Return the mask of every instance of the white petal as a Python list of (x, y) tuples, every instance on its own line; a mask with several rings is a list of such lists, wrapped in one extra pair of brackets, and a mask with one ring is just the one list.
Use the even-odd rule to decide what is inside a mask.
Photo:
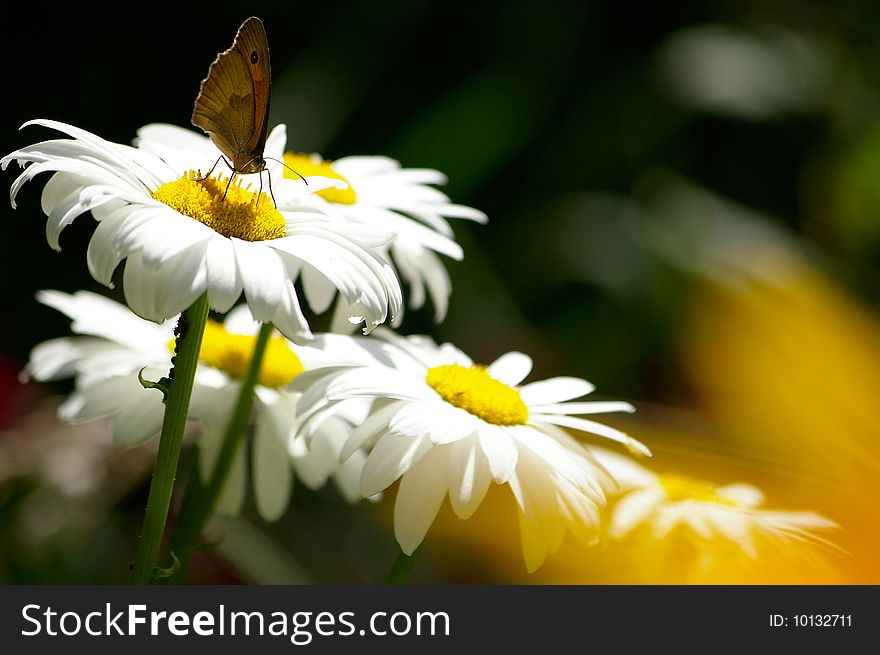
[(423, 306), (425, 299), (425, 289), (423, 277), (419, 268), (417, 255), (412, 252), (398, 241), (395, 241), (392, 247), (395, 263), (401, 275), (409, 285), (409, 306), (413, 309), (418, 309)]
[(355, 331), (357, 326), (363, 322), (365, 312), (354, 303), (350, 302), (342, 295), (338, 295), (334, 309), (329, 330), (334, 333), (344, 335), (350, 335)]
[(165, 161), (178, 172), (190, 169), (203, 169), (205, 173), (216, 160), (220, 153), (208, 137), (192, 130), (169, 124), (154, 123), (146, 125), (138, 129), (135, 144), (137, 148), (150, 152)]
[(292, 487), (291, 469), (286, 446), (286, 435), (279, 434), (273, 420), (264, 414), (276, 410), (263, 406), (259, 414), (254, 436), (253, 465), (253, 483), (257, 508), (263, 519), (270, 522), (279, 519), (286, 509), (288, 504)]
[(509, 480), (516, 468), (519, 455), (516, 445), (503, 429), (497, 426), (481, 423), (478, 430), (479, 443), (486, 458), (493, 477), (497, 483), (502, 484)]
[(302, 272), (303, 287), (307, 301), (309, 305), (315, 313), (322, 314), (328, 309), (336, 296), (336, 289), (331, 281), (325, 276), (309, 265), (304, 265)]
[(352, 209), (352, 213), (357, 208), (357, 218), (368, 225), (379, 226), (395, 234), (394, 244), (403, 244), (403, 249), (415, 258), (427, 249), (460, 261), (463, 257), (463, 248), (448, 235), (442, 234), (398, 213), (383, 209), (360, 206)]
[(383, 397), (407, 400), (435, 400), (438, 396), (425, 382), (400, 373), (396, 371), (370, 367), (358, 367), (339, 375), (332, 381), (327, 390), (328, 399), (340, 399), (356, 397), (364, 398)]
[(125, 206), (109, 212), (99, 224), (92, 236), (87, 249), (87, 263), (89, 271), (95, 280), (108, 287), (112, 287), (112, 276), (121, 261), (130, 254), (126, 251), (123, 251), (119, 245), (117, 236), (127, 220), (133, 215), (129, 207)]
[(486, 495), (492, 478), (487, 461), (478, 445), (477, 439), (463, 439), (452, 444), (449, 462), (449, 496), (455, 514), (462, 519), (467, 519), (472, 516)]
[(284, 292), (285, 283), (288, 282), (284, 265), (272, 248), (238, 239), (231, 239), (237, 261), (246, 299), (255, 320), (262, 322), (271, 322), (273, 319)]
[(361, 481), (361, 492), (363, 496), (368, 497), (384, 490), (400, 477), (407, 472), (414, 463), (431, 450), (432, 446), (428, 438), (413, 438), (390, 435), (386, 435), (376, 445), (368, 457), (363, 470)]
[(462, 409), (450, 406), (445, 409), (431, 428), (431, 438), (433, 443), (437, 445), (451, 443), (467, 437), (475, 433), (481, 424), (481, 420), (477, 417)]
[[(362, 451), (358, 451), (339, 465), (333, 479), (336, 487), (346, 501), (353, 504), (361, 499), (360, 488), (360, 481), (363, 469), (366, 459), (366, 454)], [(381, 495), (370, 497), (370, 500), (381, 498)]]
[(207, 285), (209, 306), (216, 311), (222, 313), (229, 311), (241, 295), (243, 288), (243, 283), (238, 268), (232, 242), (228, 239), (220, 237), (210, 239), (207, 245), (205, 260)]
[(412, 436), (430, 436), (434, 444), (449, 443), (468, 436), (474, 432), (479, 422), (478, 418), (464, 411), (434, 400), (429, 401), (413, 402), (403, 406), (391, 420), (389, 426), (390, 432), (394, 434)]
[(283, 160), (283, 157), (287, 141), (286, 125), (280, 122), (269, 132), (264, 150), (264, 154), (268, 155), (274, 159)]
[(382, 432), (387, 429), (390, 421), (397, 412), (404, 406), (402, 402), (396, 402), (383, 406), (375, 407), (366, 420), (359, 425), (355, 427), (340, 454), (340, 461), (344, 462)]
[(329, 280), (350, 303), (356, 304), (364, 309), (368, 330), (385, 321), (390, 311), (392, 318), (398, 316), (402, 302), (402, 290), (389, 264), (380, 258), (376, 252), (366, 250), (352, 241), (326, 227), (315, 224), (299, 225), (292, 235), (276, 240), (273, 246), (312, 266)]
[(579, 492), (588, 496), (593, 502), (601, 504), (605, 501), (600, 477), (602, 473), (601, 468), (589, 459), (589, 453), (580, 444), (563, 445), (551, 436), (530, 426), (506, 426), (502, 429), (516, 441), (520, 454), (526, 449), (535, 463), (539, 460), (548, 470), (553, 471), (555, 475), (563, 477), (576, 487)]
[(598, 413), (621, 412), (633, 413), (636, 409), (629, 403), (621, 401), (608, 401), (600, 402), (596, 402), (583, 402), (577, 403), (573, 402), (542, 405), (529, 406), (529, 413), (531, 417), (538, 414), (593, 414)]
[(200, 366), (197, 371), (190, 404), (189, 417), (195, 419), (204, 420), (208, 426), (212, 426), (218, 430), (225, 429), (226, 424), (237, 399), (240, 385), (237, 381), (230, 380), (224, 373), (206, 366)]
[(113, 423), (113, 438), (115, 442), (124, 445), (135, 445), (145, 441), (159, 432), (162, 427), (164, 415), (164, 407), (160, 393), (145, 393), (138, 395), (137, 401), (127, 403), (116, 416)]
[(764, 500), (764, 494), (758, 489), (751, 485), (743, 483), (724, 485), (716, 490), (718, 496), (732, 502), (741, 507), (756, 507), (762, 504)]
[(114, 414), (113, 427), (113, 437), (116, 442), (125, 445), (133, 445), (142, 442), (156, 434), (161, 426), (164, 413), (161, 394), (157, 391), (143, 389), (134, 375), (128, 375), (97, 378), (89, 381), (82, 377), (78, 381), (78, 388), (59, 408), (59, 416), (65, 421), (83, 421)]
[(241, 444), (237, 451), (216, 507), (219, 513), (230, 515), (238, 515), (241, 511), (245, 499), (247, 483), (247, 461), (245, 444)]
[[(164, 355), (167, 351), (167, 344), (172, 336), (171, 325), (159, 326), (152, 322), (143, 320), (134, 315), (127, 307), (106, 297), (86, 291), (79, 291), (73, 294), (66, 294), (61, 292), (47, 290), (37, 292), (36, 297), (39, 302), (64, 313), (73, 320), (71, 328), (76, 333), (96, 336), (114, 343), (120, 344), (134, 353), (141, 353), (141, 358), (154, 356), (160, 352)], [(141, 366), (152, 362), (143, 360)], [(105, 348), (113, 345), (105, 342)]]
[(164, 320), (175, 316), (190, 307), (206, 289), (206, 278), (205, 255), (207, 244), (203, 241), (162, 264), (160, 268), (152, 273), (155, 280), (157, 293), (156, 298), (159, 318), (150, 320)]
[(318, 489), (324, 485), (329, 474), (338, 463), (330, 452), (326, 440), (318, 438), (312, 440), (311, 446), (307, 444), (304, 437), (298, 436), (288, 443), (288, 450), (297, 478), (310, 489)]
[(593, 546), (598, 542), (600, 535), (599, 528), (604, 517), (600, 516), (600, 506), (574, 488), (560, 485), (560, 500), (571, 517), (568, 524), (569, 531), (584, 546)]
[(617, 502), (612, 515), (608, 533), (615, 538), (621, 538), (645, 521), (664, 498), (662, 491), (652, 489), (633, 491)]
[(556, 551), (563, 541), (570, 518), (566, 509), (560, 501), (561, 486), (544, 462), (538, 459), (528, 450), (522, 450), (520, 454), (520, 462), (514, 475), (510, 478), (509, 485), (519, 505), (524, 522), (533, 528), (534, 532), (527, 531), (523, 533), (524, 554), (527, 562), (533, 562), (530, 566), (539, 565), (547, 553)]
[(383, 156), (349, 156), (338, 159), (333, 162), (333, 167), (343, 176), (347, 178), (352, 177), (358, 177), (366, 175), (371, 175), (391, 171), (395, 171), (400, 169), (400, 164), (395, 160), (389, 157)]
[(326, 481), (340, 466), (339, 455), (342, 446), (351, 433), (351, 426), (344, 421), (335, 417), (330, 417), (315, 433), (308, 443), (302, 435), (294, 435), (288, 445), (289, 452), (293, 460), (297, 475), (309, 488), (314, 489), (320, 488)]
[(437, 403), (430, 401), (416, 401), (402, 405), (389, 422), (389, 432), (394, 435), (410, 437), (423, 437), (430, 436), (433, 425), (441, 419), (442, 414)]
[(410, 556), (421, 543), (441, 506), (447, 491), (448, 448), (435, 448), (433, 451), (415, 463), (403, 477), (399, 487), (394, 509), (394, 533), (402, 551)]
[(231, 333), (236, 334), (256, 336), (261, 328), (261, 324), (254, 319), (246, 303), (235, 306), (229, 311), (225, 317), (223, 323), (225, 328)]
[[(695, 534), (704, 539), (709, 539), (713, 536), (711, 522), (709, 519), (709, 513), (702, 511), (698, 507), (694, 510), (683, 514), (683, 518), (685, 523)], [(682, 501), (686, 503), (695, 505), (700, 501)]]
[(567, 427), (601, 436), (623, 444), (630, 450), (645, 456), (651, 456), (651, 451), (644, 444), (623, 432), (609, 426), (593, 421), (576, 417), (555, 415), (539, 415), (529, 419), (536, 425), (543, 423), (548, 423)]
[(585, 380), (571, 377), (558, 377), (535, 382), (522, 386), (519, 391), (522, 399), (528, 406), (560, 402), (580, 397), (591, 393), (595, 387)]
[[(60, 338), (42, 342), (33, 348), (26, 366), (19, 375), (19, 380), (24, 384), (32, 379), (43, 381), (65, 378), (76, 375), (82, 360), (91, 358), (93, 354), (116, 350), (118, 354), (126, 353), (127, 349), (107, 343), (104, 339), (83, 337), (79, 338)], [(117, 371), (116, 374), (123, 374), (127, 371)]]
[(123, 280), (127, 304), (137, 314), (145, 319), (160, 322), (178, 314), (192, 305), (205, 288), (204, 243), (180, 254), (157, 270), (146, 267), (139, 253), (132, 254), (127, 260)]
[(122, 249), (128, 251), (140, 248), (146, 265), (152, 268), (157, 268), (178, 254), (198, 244), (202, 244), (211, 239), (220, 238), (215, 231), (196, 220), (181, 215), (158, 202), (153, 206), (148, 206), (141, 212), (153, 218), (148, 222), (144, 222), (139, 229), (130, 233), (122, 232), (118, 237)]
[(531, 574), (541, 567), (546, 559), (548, 552), (547, 546), (540, 532), (540, 528), (531, 523), (523, 512), (518, 512), (518, 519), (520, 530), (523, 555), (527, 571)]
[(191, 415), (200, 419), (201, 426), (198, 442), (198, 464), (201, 478), (204, 483), (208, 482), (217, 460), (221, 446), (229, 411), (220, 411), (215, 402), (217, 394), (207, 393), (203, 390), (194, 389), (190, 410)]
[(500, 357), (488, 367), (487, 371), (490, 376), (510, 386), (514, 386), (520, 384), (531, 371), (532, 367), (532, 359), (526, 354), (519, 352), (509, 352)]
[[(664, 539), (674, 530), (680, 526), (687, 523), (687, 513), (693, 509), (694, 501), (689, 501), (669, 502), (667, 498), (667, 502), (658, 505), (655, 510), (651, 523), (652, 535), (655, 539)], [(700, 507), (696, 511), (703, 511)]]
[(147, 159), (139, 152), (132, 148), (109, 142), (85, 130), (61, 122), (44, 119), (27, 121), (21, 128), (31, 125), (40, 125), (63, 132), (74, 138), (76, 141), (62, 140), (40, 144), (45, 151), (48, 144), (55, 144), (64, 149), (80, 149), (85, 148), (91, 150), (94, 156), (87, 158), (94, 162), (109, 163), (108, 168), (113, 170), (120, 178), (126, 180), (135, 188), (140, 189), (143, 185), (144, 181), (139, 178), (137, 173), (147, 173), (142, 165)]
[(118, 413), (123, 407), (142, 401), (152, 391), (161, 400), (161, 392), (143, 389), (139, 383), (135, 375), (128, 374), (109, 377), (103, 376), (81, 376), (77, 381), (77, 387), (74, 393), (58, 410), (62, 419), (68, 421), (90, 420), (99, 417)]
[(751, 517), (746, 513), (735, 509), (719, 508), (707, 515), (716, 531), (736, 543), (751, 557), (756, 557), (756, 547), (752, 532)]
[(435, 322), (440, 322), (445, 318), (448, 306), (448, 300), (451, 293), (451, 281), (445, 267), (436, 255), (430, 251), (425, 250), (420, 258), (421, 266), (428, 289), (435, 307)]
[(246, 299), (255, 320), (262, 322), (272, 322), (286, 336), (294, 341), (309, 340), (312, 335), (298, 301), (291, 272), (274, 247), (232, 239)]
[[(56, 180), (67, 183), (68, 188), (74, 187), (69, 193), (51, 204), (51, 210), (47, 212), (46, 236), (48, 244), (55, 250), (60, 250), (60, 235), (64, 228), (80, 215), (107, 203), (114, 199), (116, 189), (111, 186), (90, 186), (89, 192), (84, 192), (81, 181), (77, 178), (71, 180), (60, 174), (56, 174), (47, 185)], [(44, 209), (50, 205), (44, 189), (43, 204)]]
[[(199, 471), (203, 482), (207, 484), (214, 470), (222, 444), (224, 435), (239, 388), (238, 384), (231, 384), (216, 390), (194, 387), (190, 410), (190, 415), (201, 419), (201, 429), (198, 441), (199, 450), (198, 457)], [(216, 507), (218, 512), (234, 515), (239, 513), (243, 504), (246, 492), (247, 470), (246, 443), (241, 443), (238, 448)]]

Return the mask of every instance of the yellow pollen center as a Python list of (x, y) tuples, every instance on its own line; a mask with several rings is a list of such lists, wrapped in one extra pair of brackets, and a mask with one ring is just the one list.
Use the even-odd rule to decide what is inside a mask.
[(427, 383), (446, 401), (490, 423), (498, 425), (524, 425), (528, 419), (528, 409), (517, 390), (491, 377), (484, 366), (477, 365), (469, 367), (454, 364), (434, 367), (428, 370)]
[[(298, 173), (304, 177), (313, 176), (320, 176), (340, 180), (349, 185), (346, 189), (328, 188), (316, 193), (330, 203), (353, 204), (357, 201), (356, 193), (346, 178), (336, 171), (329, 160), (323, 160), (319, 156), (288, 152), (284, 156), (284, 163)], [(296, 174), (286, 168), (284, 172), (285, 177), (299, 178)]]
[(671, 501), (693, 500), (716, 503), (726, 505), (735, 505), (731, 501), (718, 495), (716, 486), (708, 482), (676, 474), (661, 474), (659, 478), (659, 482)]
[(286, 221), (275, 207), (271, 197), (264, 193), (255, 194), (250, 189), (250, 182), (244, 188), (240, 185), (241, 175), (227, 188), (228, 178), (222, 175), (201, 179), (201, 174), (190, 170), (186, 175), (175, 181), (164, 184), (152, 193), (153, 198), (198, 221), (224, 236), (254, 242), (280, 238), (286, 235)]
[[(244, 377), (256, 343), (256, 335), (231, 334), (220, 322), (209, 319), (206, 324), (199, 355), (199, 361), (220, 370), (236, 380)], [(266, 387), (283, 387), (290, 383), (303, 369), (303, 365), (282, 336), (276, 333), (269, 339), (264, 355), (257, 383)], [(169, 342), (169, 348), (174, 352), (175, 340)]]

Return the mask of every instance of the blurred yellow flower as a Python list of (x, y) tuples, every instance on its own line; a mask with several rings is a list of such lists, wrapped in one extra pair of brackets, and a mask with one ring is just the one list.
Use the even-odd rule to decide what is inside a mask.
[(830, 516), (842, 526), (841, 544), (852, 554), (847, 567), (849, 581), (859, 583), (880, 582), (880, 532), (876, 511), (880, 498), (880, 324), (871, 311), (804, 262), (782, 257), (773, 278), (743, 275), (737, 286), (707, 286), (697, 305), (685, 363), (704, 402), (737, 452), (776, 471), (778, 491)]

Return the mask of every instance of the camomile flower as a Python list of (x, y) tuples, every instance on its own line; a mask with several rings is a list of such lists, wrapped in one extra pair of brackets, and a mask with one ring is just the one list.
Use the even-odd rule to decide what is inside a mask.
[[(438, 254), (461, 261), (463, 252), (447, 219), (460, 218), (485, 223), (486, 215), (476, 209), (451, 203), (448, 197), (432, 185), (446, 184), (446, 177), (438, 171), (427, 169), (406, 169), (393, 159), (380, 156), (350, 156), (333, 161), (325, 160), (316, 154), (305, 155), (286, 152), (284, 156), (283, 183), (299, 180), (299, 175), (340, 181), (338, 186), (325, 186), (312, 194), (294, 196), (297, 203), (313, 207), (350, 225), (383, 230), (397, 235), (390, 245), (390, 251), (399, 272), (409, 285), (409, 305), (416, 310), (423, 305), (427, 294), (431, 296), (437, 322), (445, 317), (451, 288), (449, 276)], [(211, 166), (219, 154), (209, 139), (190, 130), (168, 125), (147, 125), (138, 132), (138, 147), (160, 153), (181, 149), (202, 153), (204, 166)], [(324, 308), (314, 308), (320, 312), (329, 307), (335, 293), (328, 287), (329, 294), (309, 302), (314, 305), (323, 298)], [(340, 304), (344, 318), (353, 311), (348, 306), (347, 298)], [(278, 176), (273, 176), (273, 182), (279, 186)]]
[[(507, 353), (488, 366), (476, 365), (468, 356), (450, 344), (438, 346), (424, 337), (402, 338), (380, 329), (385, 340), (373, 363), (352, 367), (332, 367), (306, 372), (291, 385), (304, 392), (298, 407), (306, 423), (319, 427), (339, 404), (358, 399), (371, 399), (375, 402), (368, 418), (356, 427), (341, 453), (343, 458), (366, 447), (370, 451), (360, 477), (361, 494), (370, 497), (400, 480), (394, 511), (394, 533), (403, 552), (410, 555), (420, 545), (447, 495), (455, 514), (464, 520), (472, 516), (493, 483), (508, 486), (518, 505), (523, 551), (528, 570), (538, 569), (548, 554), (558, 549), (568, 531), (586, 545), (595, 542), (600, 510), (605, 501), (605, 488), (614, 483), (583, 446), (561, 428), (568, 428), (605, 437), (646, 455), (650, 451), (638, 441), (616, 429), (578, 415), (634, 410), (625, 402), (567, 402), (592, 392), (593, 386), (580, 378), (562, 377), (522, 384), (532, 367), (531, 358), (519, 352)], [(364, 348), (377, 348), (375, 339), (358, 339)]]
[(776, 511), (763, 508), (764, 494), (757, 488), (744, 482), (721, 486), (675, 473), (656, 474), (631, 459), (616, 453), (597, 448), (592, 451), (596, 458), (618, 482), (619, 489), (610, 519), (608, 532), (612, 538), (621, 539), (642, 531), (654, 540), (666, 540), (675, 536), (683, 536), (704, 554), (711, 553), (713, 544), (723, 542), (734, 545), (749, 558), (757, 558), (762, 548), (770, 547), (784, 553), (800, 543), (829, 544), (819, 533), (837, 528), (835, 523), (816, 513), (801, 511)]
[[(402, 294), (394, 271), (377, 249), (386, 248), (392, 236), (388, 232), (348, 229), (312, 208), (298, 206), (298, 199), (340, 182), (326, 178), (292, 181), (273, 190), (279, 209), (269, 194), (251, 191), (256, 176), (237, 176), (230, 186), (227, 171), (202, 179), (212, 164), (201, 158), (173, 157), (110, 142), (74, 126), (47, 120), (26, 122), (57, 130), (73, 138), (50, 140), (24, 147), (0, 159), (0, 168), (17, 161), (24, 169), (11, 186), (12, 205), (23, 184), (44, 172), (53, 173), (42, 192), (42, 208), (48, 217), (47, 236), (50, 246), (58, 250), (60, 232), (78, 216), (90, 210), (98, 225), (88, 246), (87, 263), (93, 278), (110, 288), (117, 265), (126, 260), (123, 283), (127, 305), (141, 317), (160, 323), (186, 309), (205, 291), (211, 308), (225, 314), (243, 294), (255, 319), (272, 323), (290, 339), (301, 340), (311, 336), (294, 284), (302, 275), (308, 297), (314, 289), (339, 291), (351, 308), (348, 318), (355, 323), (364, 322), (366, 331), (400, 313)], [(266, 143), (266, 156), (280, 160), (284, 149), (284, 128), (275, 128)], [(268, 159), (269, 175), (281, 180), (281, 163)]]
[[(138, 318), (123, 305), (84, 290), (71, 295), (55, 291), (41, 291), (37, 299), (71, 317), (74, 336), (54, 339), (35, 346), (23, 374), (25, 379), (48, 380), (75, 377), (75, 389), (59, 408), (60, 418), (74, 423), (110, 415), (114, 440), (127, 446), (140, 443), (159, 432), (163, 417), (162, 393), (143, 388), (137, 376), (153, 380), (168, 374), (174, 344), (173, 321), (157, 324)], [(276, 333), (268, 342), (255, 391), (251, 476), (257, 508), (266, 520), (276, 520), (287, 507), (295, 473), (306, 486), (315, 489), (332, 477), (344, 497), (351, 502), (361, 499), (358, 483), (366, 454), (358, 453), (344, 464), (339, 463), (339, 453), (353, 426), (348, 420), (362, 420), (364, 412), (332, 417), (306, 440), (298, 434), (294, 409), (299, 395), (285, 388), (303, 369), (346, 361), (311, 347), (295, 346)], [(209, 319), (201, 347), (188, 418), (200, 421), (200, 466), (203, 477), (208, 478), (218, 455), (226, 425), (234, 407), (259, 327), (242, 304), (231, 311), (223, 324)], [(247, 485), (247, 459), (245, 449), (240, 448), (217, 507), (221, 511), (234, 514), (241, 508)]]

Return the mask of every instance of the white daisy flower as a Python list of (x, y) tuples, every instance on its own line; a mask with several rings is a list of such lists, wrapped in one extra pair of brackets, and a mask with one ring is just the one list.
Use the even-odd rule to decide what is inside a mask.
[[(78, 335), (46, 341), (34, 348), (23, 376), (45, 381), (75, 376), (75, 389), (58, 410), (62, 419), (73, 423), (110, 415), (114, 440), (127, 446), (139, 443), (159, 432), (163, 417), (162, 393), (142, 388), (137, 374), (152, 380), (168, 374), (174, 340), (172, 320), (160, 325), (138, 318), (124, 306), (101, 296), (83, 291), (70, 295), (54, 291), (41, 291), (37, 299), (73, 318), (72, 330)], [(299, 395), (285, 388), (303, 369), (345, 361), (316, 348), (293, 345), (276, 333), (268, 343), (255, 392), (255, 425), (251, 455), (253, 488), (257, 507), (264, 519), (275, 520), (286, 510), (295, 473), (308, 488), (316, 489), (331, 477), (345, 498), (352, 502), (361, 499), (358, 484), (366, 454), (358, 453), (344, 464), (339, 464), (339, 453), (353, 426), (341, 416), (332, 417), (307, 440), (296, 432), (295, 407)], [(258, 327), (245, 306), (237, 306), (222, 324), (209, 319), (201, 347), (188, 417), (200, 420), (200, 469), (205, 480), (211, 473), (255, 343)], [(219, 511), (237, 514), (245, 497), (247, 477), (245, 448), (240, 448), (218, 506)]]
[(814, 512), (773, 511), (761, 508), (765, 495), (751, 484), (740, 483), (717, 486), (711, 483), (672, 473), (658, 474), (645, 468), (630, 458), (599, 448), (592, 450), (596, 458), (618, 482), (619, 490), (609, 523), (609, 535), (619, 540), (644, 528), (653, 539), (666, 539), (679, 532), (698, 545), (706, 546), (717, 540), (734, 544), (752, 559), (758, 557), (759, 545), (771, 544), (782, 548), (796, 542), (829, 543), (815, 533), (839, 527), (835, 523)]
[[(328, 161), (316, 154), (308, 155), (286, 152), (284, 156), (284, 182), (299, 181), (298, 173), (310, 179), (314, 176), (341, 181), (340, 186), (326, 186), (309, 195), (298, 194), (294, 198), (297, 203), (313, 207), (350, 225), (383, 230), (397, 235), (390, 245), (390, 251), (400, 273), (409, 284), (409, 306), (416, 310), (424, 304), (427, 290), (434, 305), (435, 319), (439, 322), (445, 317), (451, 288), (448, 274), (438, 254), (460, 261), (463, 257), (462, 248), (455, 240), (448, 218), (461, 218), (483, 223), (487, 220), (484, 213), (472, 208), (451, 203), (447, 196), (432, 186), (446, 184), (446, 177), (438, 171), (427, 169), (404, 169), (392, 158), (377, 156), (354, 156)], [(138, 147), (165, 155), (170, 150), (180, 149), (202, 154), (203, 166), (210, 167), (220, 154), (209, 138), (190, 130), (168, 125), (147, 125), (138, 132)], [(340, 307), (344, 315), (352, 312), (345, 302)], [(326, 305), (320, 312), (328, 307), (332, 298), (324, 298)], [(279, 186), (278, 177), (273, 176), (273, 182)]]
[[(304, 391), (298, 407), (305, 421), (319, 427), (337, 404), (355, 399), (374, 399), (373, 413), (355, 429), (342, 452), (343, 458), (365, 447), (371, 449), (360, 480), (361, 494), (370, 497), (400, 480), (394, 512), (394, 533), (404, 553), (411, 554), (422, 542), (447, 494), (456, 515), (465, 520), (475, 512), (493, 482), (508, 485), (518, 504), (524, 557), (529, 571), (539, 568), (548, 554), (558, 549), (567, 531), (588, 545), (596, 539), (600, 508), (605, 502), (604, 484), (613, 484), (585, 448), (560, 428), (570, 428), (606, 437), (648, 455), (648, 449), (630, 436), (603, 424), (573, 415), (634, 410), (625, 402), (565, 402), (591, 393), (593, 386), (579, 378), (561, 377), (521, 385), (533, 366), (529, 356), (516, 352), (507, 353), (488, 366), (477, 366), (462, 352), (448, 343), (439, 347), (424, 337), (402, 338), (380, 330), (387, 341), (373, 364), (309, 371), (294, 381), (293, 387)], [(377, 340), (360, 338), (366, 349)]]
[[(402, 296), (394, 271), (376, 249), (387, 247), (391, 234), (347, 229), (313, 209), (296, 206), (297, 199), (339, 182), (314, 177), (307, 183), (292, 180), (275, 190), (280, 212), (267, 194), (257, 195), (239, 184), (245, 179), (240, 175), (230, 187), (222, 174), (202, 180), (200, 171), (211, 167), (202, 158), (160, 157), (151, 151), (108, 142), (84, 130), (55, 121), (43, 120), (28, 122), (64, 132), (73, 138), (49, 140), (22, 148), (0, 159), (2, 169), (15, 160), (25, 168), (11, 187), (12, 203), (23, 184), (43, 172), (53, 172), (42, 193), (42, 208), (48, 217), (47, 236), (50, 246), (58, 250), (60, 232), (79, 215), (90, 210), (99, 224), (89, 244), (87, 260), (90, 272), (96, 280), (111, 288), (113, 272), (126, 259), (123, 281), (127, 305), (140, 316), (159, 323), (179, 313), (207, 291), (210, 308), (222, 313), (228, 312), (242, 293), (256, 320), (270, 322), (291, 339), (307, 339), (311, 334), (293, 284), (302, 273), (307, 292), (320, 288), (326, 296), (337, 289), (353, 309), (349, 317), (354, 323), (365, 322), (367, 332), (390, 317), (399, 319)], [(267, 156), (281, 160), (285, 139), (283, 125), (271, 133), (266, 145)], [(280, 180), (282, 164), (268, 160), (269, 174)]]

